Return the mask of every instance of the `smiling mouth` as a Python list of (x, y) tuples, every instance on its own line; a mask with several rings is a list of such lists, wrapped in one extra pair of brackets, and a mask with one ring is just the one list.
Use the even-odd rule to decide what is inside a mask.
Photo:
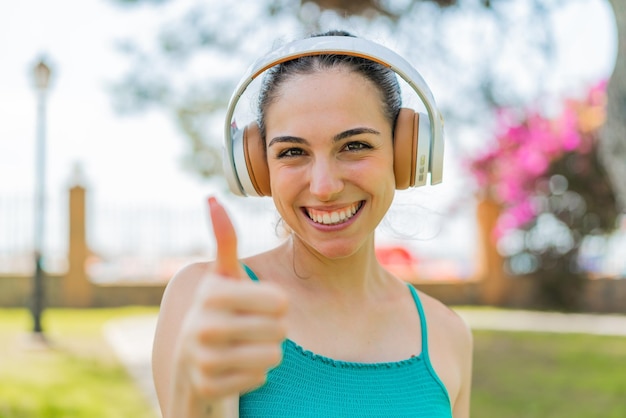
[(364, 202), (360, 201), (344, 208), (331, 211), (325, 211), (314, 209), (306, 208), (305, 212), (310, 219), (316, 223), (326, 225), (337, 225), (346, 222), (356, 214), (361, 208)]

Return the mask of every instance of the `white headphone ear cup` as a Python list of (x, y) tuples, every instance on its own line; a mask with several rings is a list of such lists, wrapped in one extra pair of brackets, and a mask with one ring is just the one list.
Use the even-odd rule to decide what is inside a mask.
[[(223, 148), (223, 172), (229, 188), (232, 193), (238, 196), (246, 196), (245, 192), (239, 179), (238, 173), (235, 161), (230, 156), (235, 154), (234, 149), (238, 147), (242, 148), (242, 140), (243, 132), (240, 130), (235, 130), (232, 134), (231, 141), (226, 141)], [(228, 143), (232, 146), (233, 150), (227, 150)]]
[(415, 131), (416, 139), (416, 146), (414, 150), (414, 154), (413, 166), (414, 172), (412, 176), (412, 187), (417, 187), (426, 185), (431, 162), (431, 153), (433, 138), (430, 122), (428, 115), (421, 113), (416, 113), (416, 127)]
[(233, 147), (232, 151), (234, 164), (234, 172), (241, 192), (240, 193), (241, 196), (253, 196), (257, 197), (262, 196), (255, 185), (256, 181), (254, 177), (251, 174), (251, 168), (249, 164), (249, 158), (247, 146), (247, 137), (248, 126), (242, 130), (238, 130), (232, 138), (232, 143)]
[(439, 118), (432, 128), (434, 133), (430, 153), (430, 163), (429, 170), (431, 174), (430, 180), (431, 184), (440, 184), (443, 180), (444, 156), (444, 150), (445, 146), (444, 141), (444, 120), (443, 116), (440, 112), (438, 115)]

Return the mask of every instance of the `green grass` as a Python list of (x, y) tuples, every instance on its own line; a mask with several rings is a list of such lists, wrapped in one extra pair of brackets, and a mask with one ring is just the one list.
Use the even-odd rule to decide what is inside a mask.
[(49, 348), (44, 349), (33, 344), (30, 339), (31, 319), (26, 310), (0, 310), (0, 418), (118, 418), (122, 417), (155, 418), (153, 409), (120, 364), (102, 337), (102, 325), (113, 318), (157, 311), (153, 308), (126, 308), (121, 309), (81, 310), (63, 310), (51, 309), (46, 311), (43, 318), (44, 331), (50, 343)]
[(475, 349), (472, 400), (472, 417), (492, 418), (621, 418), (626, 417), (626, 338), (570, 334), (551, 334), (474, 331)]
[[(102, 325), (111, 319), (156, 312), (156, 308), (119, 308), (113, 309), (76, 310), (50, 309), (45, 312), (43, 326), (53, 346), (46, 350), (39, 350), (28, 345), (27, 338), (31, 324), (26, 310), (0, 310), (0, 418), (155, 418), (155, 414), (104, 341), (102, 335)], [(626, 418), (626, 338), (582, 335), (474, 331), (475, 344), (472, 418)]]

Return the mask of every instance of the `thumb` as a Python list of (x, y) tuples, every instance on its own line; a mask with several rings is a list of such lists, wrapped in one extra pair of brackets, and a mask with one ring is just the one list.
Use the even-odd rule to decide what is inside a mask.
[(216, 241), (217, 246), (216, 267), (216, 273), (221, 275), (235, 278), (239, 278), (241, 270), (237, 256), (237, 239), (235, 230), (229, 217), (225, 209), (214, 197), (209, 197), (208, 202), (213, 231)]

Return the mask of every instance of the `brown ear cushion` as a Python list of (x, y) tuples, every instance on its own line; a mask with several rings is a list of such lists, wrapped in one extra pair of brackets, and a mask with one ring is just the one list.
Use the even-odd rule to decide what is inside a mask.
[(418, 129), (419, 115), (414, 110), (407, 108), (402, 108), (399, 113), (394, 132), (394, 169), (396, 189), (401, 190), (409, 188), (415, 184), (415, 171)]
[(251, 181), (257, 193), (261, 196), (271, 196), (271, 192), (269, 174), (269, 169), (267, 164), (266, 151), (260, 134), (260, 130), (256, 122), (252, 122), (244, 128), (243, 139), (243, 144), (247, 170)]

